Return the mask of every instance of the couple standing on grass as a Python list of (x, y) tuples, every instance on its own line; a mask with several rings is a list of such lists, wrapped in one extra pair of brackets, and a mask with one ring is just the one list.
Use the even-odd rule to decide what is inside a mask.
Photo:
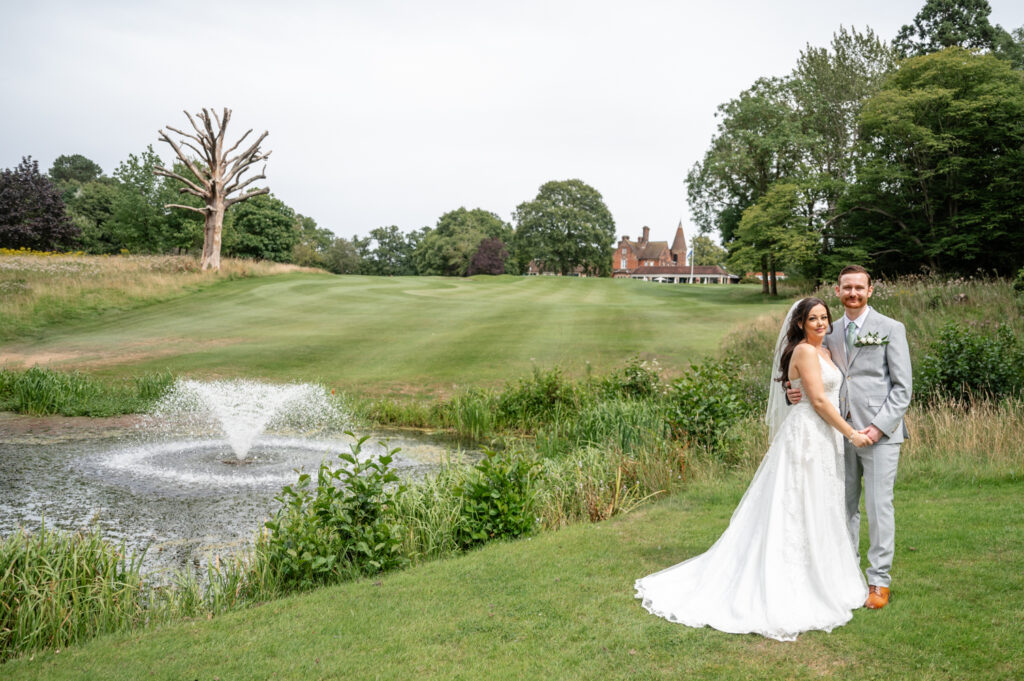
[[(755, 633), (780, 640), (793, 640), (804, 630), (830, 630), (849, 621), (855, 607), (882, 608), (888, 604), (895, 532), (893, 494), (900, 444), (907, 435), (903, 417), (912, 396), (911, 364), (904, 326), (866, 306), (873, 290), (869, 273), (858, 265), (842, 269), (835, 290), (846, 311), (843, 318), (833, 323), (827, 306), (818, 298), (804, 298), (791, 307), (777, 340), (766, 420), (771, 430), (771, 444), (724, 533), (706, 553), (636, 581), (636, 595), (649, 612), (694, 627), (709, 626), (730, 633)], [(860, 570), (859, 552), (861, 479), (864, 485), (869, 534), (867, 584)]]

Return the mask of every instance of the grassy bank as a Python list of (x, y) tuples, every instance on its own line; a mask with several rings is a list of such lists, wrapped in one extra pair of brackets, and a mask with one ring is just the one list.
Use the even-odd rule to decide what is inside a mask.
[(2, 668), (8, 679), (352, 678), (482, 679), (706, 679), (805, 678), (1008, 679), (1021, 669), (1024, 629), (1020, 600), (1024, 543), (1020, 483), (997, 482), (938, 486), (900, 483), (897, 492), (899, 527), (893, 604), (881, 612), (857, 611), (851, 623), (828, 634), (811, 631), (792, 644), (686, 628), (649, 615), (633, 600), (633, 580), (706, 549), (724, 528), (748, 480), (740, 476), (692, 487), (690, 491), (603, 524), (575, 526), (516, 543), (490, 546), (470, 554), (274, 602), (207, 621), (204, 617), (140, 634), (108, 635), (83, 646), (11, 661)]
[(35, 335), (56, 325), (93, 317), (104, 312), (126, 310), (192, 293), (217, 282), (238, 278), (259, 277), (311, 269), (273, 263), (223, 259), (220, 272), (200, 272), (197, 258), (186, 256), (96, 256), (10, 251), (5, 249), (0, 252), (0, 342)]

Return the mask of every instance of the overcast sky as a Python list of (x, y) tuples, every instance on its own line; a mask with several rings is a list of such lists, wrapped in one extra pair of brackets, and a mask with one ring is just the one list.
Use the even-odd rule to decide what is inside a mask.
[[(346, 237), (393, 223), (405, 232), (435, 223), (440, 214), (461, 206), (491, 210), (506, 220), (548, 180), (579, 178), (601, 191), (621, 234), (635, 235), (648, 224), (653, 238), (670, 239), (680, 218), (691, 236), (684, 181), (687, 171), (701, 158), (715, 129), (714, 109), (762, 77), (789, 73), (805, 45), (825, 46), (838, 26), (870, 27), (887, 40), (913, 18), (925, 0), (719, 0), (709, 1), (433, 1), (245, 2), (223, 1), (147, 3), (106, 0), (66, 2), (0, 0), (0, 167), (12, 167), (29, 154), (46, 170), (58, 155), (81, 153), (112, 173), (120, 161), (150, 144), (169, 162), (172, 151), (156, 139), (159, 127), (188, 125), (182, 109), (232, 107), (231, 140), (250, 127), (269, 130), (267, 180), (274, 194), (324, 227)], [(1024, 25), (1024, 2), (992, 0), (991, 21), (1009, 29)]]

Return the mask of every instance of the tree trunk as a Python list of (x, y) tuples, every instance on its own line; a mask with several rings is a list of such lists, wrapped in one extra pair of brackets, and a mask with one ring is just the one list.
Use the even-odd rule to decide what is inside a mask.
[(204, 244), (200, 270), (214, 269), (219, 271), (223, 221), (225, 210), (223, 198), (219, 198), (210, 206), (205, 218), (204, 229)]
[(762, 256), (761, 259), (762, 283), (762, 295), (769, 295), (770, 291), (769, 286), (769, 278), (767, 260), (767, 256)]
[(771, 281), (770, 284), (770, 294), (773, 298), (778, 296), (774, 255), (769, 255), (769, 272)]

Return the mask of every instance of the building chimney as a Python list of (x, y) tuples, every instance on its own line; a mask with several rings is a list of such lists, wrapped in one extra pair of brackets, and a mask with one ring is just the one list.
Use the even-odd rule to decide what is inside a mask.
[(650, 231), (648, 226), (644, 226), (642, 230), (643, 234), (641, 239), (641, 243), (646, 244), (649, 240), (649, 231)]

